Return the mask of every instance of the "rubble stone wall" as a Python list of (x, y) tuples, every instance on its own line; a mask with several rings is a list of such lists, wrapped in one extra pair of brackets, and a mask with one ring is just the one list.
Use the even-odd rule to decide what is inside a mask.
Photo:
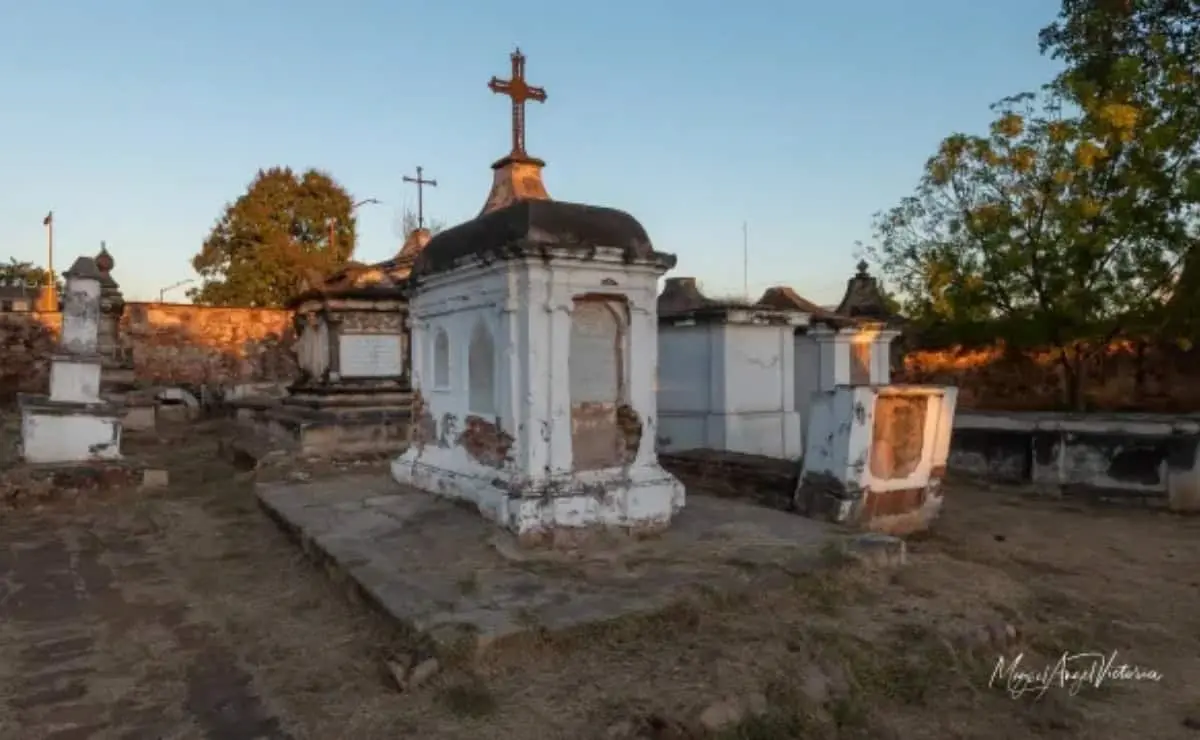
[[(147, 385), (225, 387), (243, 383), (291, 381), (296, 370), (292, 347), (294, 340), (289, 311), (272, 309), (211, 307), (176, 304), (128, 303), (122, 318), (119, 335), (122, 350), (132, 361), (137, 379)], [(11, 401), (17, 392), (47, 392), (50, 361), (61, 325), (60, 313), (0, 313), (0, 401)]]

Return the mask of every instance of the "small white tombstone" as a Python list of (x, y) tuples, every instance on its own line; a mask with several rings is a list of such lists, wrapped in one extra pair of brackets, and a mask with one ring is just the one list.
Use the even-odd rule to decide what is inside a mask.
[(100, 379), (102, 359), (98, 352), (101, 276), (93, 259), (80, 257), (64, 275), (66, 279), (63, 320), (59, 350), (52, 358), (49, 397), (22, 397), (22, 456), (26, 461), (36, 463), (58, 463), (120, 458), (121, 427), (118, 409), (100, 398)]

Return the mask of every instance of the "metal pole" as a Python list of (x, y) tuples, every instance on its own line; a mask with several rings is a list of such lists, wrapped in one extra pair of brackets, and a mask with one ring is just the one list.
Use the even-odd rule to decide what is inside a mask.
[(48, 227), (48, 270), (51, 282), (53, 282), (54, 278), (53, 247), (54, 241), (54, 229), (53, 218), (51, 218)]
[(422, 185), (423, 173), (423, 168), (419, 165), (416, 169), (417, 173), (418, 187), (418, 229), (423, 229), (423, 189)]

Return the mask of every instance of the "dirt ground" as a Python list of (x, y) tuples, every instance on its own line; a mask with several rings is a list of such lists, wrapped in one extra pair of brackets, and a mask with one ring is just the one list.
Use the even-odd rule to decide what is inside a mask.
[[(409, 642), (317, 569), (257, 510), (250, 479), (218, 459), (215, 432), (198, 424), (157, 441), (127, 440), (129, 451), (171, 471), (168, 490), (90, 495), (0, 512), (0, 739), (91, 738), (335, 739), (410, 738), (742, 738), (1200, 738), (1200, 521), (1146, 510), (1092, 507), (969, 487), (952, 487), (945, 516), (933, 535), (911, 542), (908, 567), (874, 572), (831, 558), (827, 571), (795, 577), (789, 587), (731, 600), (713, 592), (659, 615), (504, 646), (478, 660), (446, 655), (441, 672), (415, 690), (399, 692), (384, 670), (385, 657), (403, 652)], [(1141, 675), (1036, 691), (1039, 683), (991, 681), (998, 657), (1021, 657), (1020, 670), (1036, 673), (1065, 654), (1114, 652)], [(1089, 663), (1080, 657), (1068, 663), (1077, 671)]]

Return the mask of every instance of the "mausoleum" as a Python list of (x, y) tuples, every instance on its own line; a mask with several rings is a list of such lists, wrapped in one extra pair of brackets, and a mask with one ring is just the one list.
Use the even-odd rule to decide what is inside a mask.
[(669, 278), (657, 303), (659, 326), (658, 404), (660, 420), (659, 449), (664, 452), (709, 449), (792, 459), (802, 454), (802, 425), (795, 398), (794, 332), (809, 325), (811, 314), (797, 307), (777, 308), (743, 300), (720, 300), (704, 295), (694, 278)]
[(403, 450), (408, 442), (411, 396), (410, 355), (404, 287), (416, 257), (429, 241), (430, 231), (420, 227), (409, 234), (396, 257), (376, 264), (351, 263), (327, 278), (314, 283), (289, 302), (297, 338), (296, 351), (300, 374), (279, 406), (268, 411), (264, 417), (271, 435), (293, 443), (304, 453), (325, 456), (351, 456), (374, 453), (393, 453)]
[(529, 543), (591, 527), (614, 527), (643, 532), (664, 527), (684, 504), (684, 486), (658, 464), (656, 450), (657, 280), (675, 264), (675, 256), (656, 251), (640, 222), (627, 213), (609, 208), (551, 200), (542, 181), (543, 162), (525, 153), (523, 102), (545, 99), (544, 91), (525, 84), (523, 54), (512, 54), (513, 79), (492, 81), (491, 89), (513, 97), (513, 150), (493, 165), (493, 185), (479, 216), (434, 236), (413, 264), (409, 307), (412, 328), (413, 430), (411, 446), (392, 465), (394, 479), (436, 494), (464, 500)]
[(770, 287), (758, 300), (714, 298), (704, 294), (694, 277), (669, 278), (658, 300), (660, 365), (658, 371), (659, 449), (664, 452), (710, 449), (796, 460), (803, 454), (803, 434), (814, 395), (841, 385), (887, 385), (890, 381), (891, 345), (899, 333), (898, 319), (888, 312), (876, 279), (868, 274), (865, 263), (859, 263), (857, 273), (848, 282), (846, 295), (836, 310), (825, 309), (784, 286)]

